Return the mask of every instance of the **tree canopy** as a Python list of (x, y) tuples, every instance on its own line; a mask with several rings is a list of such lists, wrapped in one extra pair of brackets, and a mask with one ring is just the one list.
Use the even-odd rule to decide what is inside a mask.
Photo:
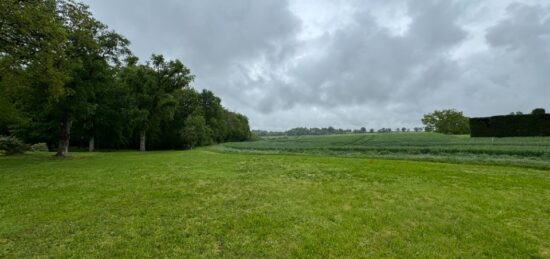
[(186, 148), (218, 142), (247, 140), (250, 136), (248, 120), (242, 115), (227, 111), (221, 104), (221, 100), (209, 91), (199, 92), (190, 87), (195, 75), (179, 60), (167, 60), (161, 55), (152, 55), (150, 60), (142, 63), (130, 53), (128, 40), (93, 17), (86, 5), (69, 0), (5, 0), (0, 3), (0, 135), (14, 135), (28, 143), (47, 142), (50, 148), (56, 148), (58, 156), (66, 156), (70, 146), (87, 147), (92, 152), (97, 146), (103, 148), (136, 148), (171, 149)]
[(464, 116), (462, 112), (457, 111), (453, 109), (440, 110), (442, 111), (437, 110), (431, 113), (427, 114), (422, 118), (422, 122), (425, 126), (425, 130), (429, 132), (434, 132), (446, 134), (470, 134), (469, 122), (468, 118)]

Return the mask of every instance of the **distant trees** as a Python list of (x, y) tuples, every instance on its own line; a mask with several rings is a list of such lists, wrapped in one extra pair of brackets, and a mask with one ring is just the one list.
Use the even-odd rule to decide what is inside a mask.
[[(406, 132), (410, 132), (412, 130), (405, 127), (393, 129), (389, 128), (381, 128), (377, 130), (372, 128), (368, 130), (364, 127), (357, 129), (337, 129), (333, 127), (321, 128), (311, 128), (299, 127), (284, 131), (274, 131), (258, 130), (254, 130), (251, 132), (257, 136), (293, 136), (316, 135), (323, 135), (346, 134), (379, 133)], [(422, 132), (423, 128), (419, 127), (415, 127), (413, 132)]]
[(6, 0), (0, 2), (0, 135), (11, 135), (30, 143), (46, 142), (51, 147), (56, 148), (58, 156), (67, 156), (69, 145), (86, 146), (91, 152), (98, 146), (105, 148), (139, 148), (143, 150), (150, 146), (155, 149), (192, 147), (216, 142), (247, 140), (250, 136), (248, 120), (245, 116), (228, 111), (221, 106), (221, 100), (210, 91), (196, 92), (190, 85), (194, 77), (188, 68), (179, 60), (165, 60), (162, 55), (153, 55), (150, 60), (141, 65), (129, 52), (129, 41), (94, 18), (86, 5), (69, 0), (49, 0), (27, 1)]
[(523, 115), (523, 112), (519, 111), (515, 112), (512, 112), (508, 115)]
[(470, 131), (469, 126), (469, 122), (468, 118), (464, 116), (462, 112), (457, 111), (453, 109), (448, 109), (446, 110), (437, 110), (432, 113), (424, 115), (422, 122), (425, 126), (425, 130), (428, 132), (434, 132), (446, 134), (469, 134)]
[(382, 128), (377, 131), (379, 133), (391, 133), (392, 131), (392, 129), (390, 128)]
[[(354, 132), (353, 130), (349, 129), (342, 129), (338, 128), (338, 129), (331, 126), (327, 127), (329, 128), (306, 128), (304, 127), (294, 128), (284, 132), (284, 135), (294, 136), (307, 135), (320, 135), (339, 134), (350, 134)], [(361, 132), (361, 129), (359, 129), (355, 132), (357, 133)]]
[(537, 108), (533, 110), (531, 114), (534, 115), (545, 115), (546, 113), (545, 109), (543, 108)]

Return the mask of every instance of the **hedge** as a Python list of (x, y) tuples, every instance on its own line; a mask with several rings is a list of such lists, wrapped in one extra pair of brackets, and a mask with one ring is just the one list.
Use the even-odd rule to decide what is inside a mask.
[(482, 118), (471, 118), (470, 121), (471, 137), (504, 137), (527, 136), (550, 136), (550, 114), (530, 114), (528, 115), (515, 115), (497, 116)]

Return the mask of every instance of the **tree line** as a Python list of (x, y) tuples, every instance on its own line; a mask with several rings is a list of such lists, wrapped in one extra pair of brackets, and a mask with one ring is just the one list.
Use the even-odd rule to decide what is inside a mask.
[(445, 134), (469, 134), (470, 132), (469, 119), (460, 111), (453, 109), (445, 109), (441, 110), (437, 110), (431, 113), (425, 114), (421, 120), (424, 126), (411, 128), (404, 127), (398, 128), (382, 128), (376, 129), (372, 128), (368, 130), (364, 127), (357, 129), (339, 129), (333, 127), (323, 128), (311, 128), (301, 127), (295, 128), (285, 131), (276, 131), (254, 130), (252, 131), (254, 135), (261, 136), (292, 136), (315, 135), (351, 134), (364, 133), (383, 133), (406, 132), (433, 132)]
[(301, 127), (293, 128), (289, 130), (285, 131), (278, 131), (256, 130), (252, 130), (253, 135), (261, 137), (266, 136), (294, 136), (317, 135), (326, 135), (349, 134), (372, 133), (381, 133), (404, 132), (420, 132), (424, 131), (424, 128), (420, 127), (409, 128), (405, 127), (397, 128), (394, 129), (390, 128), (384, 128), (376, 129), (372, 128), (368, 130), (364, 127), (356, 129), (349, 129), (335, 128), (331, 126), (323, 128), (313, 128)]
[[(377, 130), (372, 128), (368, 130), (364, 127), (357, 129), (343, 129), (331, 127), (325, 128), (311, 128), (301, 127), (295, 128), (285, 131), (252, 130), (253, 134), (257, 136), (292, 136), (315, 135), (325, 135), (361, 133), (382, 133), (405, 132), (432, 132), (451, 135), (461, 135), (470, 134), (471, 119), (465, 116), (463, 112), (453, 109), (442, 109), (424, 115), (421, 120), (424, 126), (420, 127), (409, 128), (405, 127), (392, 129), (393, 128), (381, 128)], [(538, 125), (542, 122), (536, 122), (528, 121), (531, 117), (524, 115), (521, 111), (509, 113), (509, 116), (497, 116), (510, 121), (507, 123), (502, 123), (501, 127), (507, 124), (507, 126), (498, 130), (505, 131), (508, 129), (514, 129), (516, 133), (531, 130), (530, 134), (539, 135), (544, 134), (546, 127)], [(532, 110), (531, 115), (537, 115), (533, 118), (541, 118), (547, 115), (545, 109), (541, 108)], [(521, 117), (529, 122), (521, 121)], [(529, 129), (534, 127), (539, 127), (539, 129)], [(512, 135), (510, 132), (505, 134)], [(489, 118), (480, 118), (484, 120)], [(477, 126), (478, 130), (481, 127)]]
[(251, 136), (247, 118), (243, 115), (229, 111), (221, 105), (221, 100), (210, 91), (197, 91), (190, 86), (195, 77), (179, 59), (168, 60), (161, 55), (152, 55), (148, 61), (141, 62), (130, 52), (128, 40), (94, 18), (86, 5), (70, 0), (2, 0), (0, 4), (0, 135), (14, 136), (28, 143), (46, 142), (50, 148), (57, 148), (57, 156), (67, 156), (69, 146), (86, 146), (92, 151), (98, 147), (105, 149), (138, 148), (143, 151), (147, 149), (182, 149), (222, 142), (248, 140)]

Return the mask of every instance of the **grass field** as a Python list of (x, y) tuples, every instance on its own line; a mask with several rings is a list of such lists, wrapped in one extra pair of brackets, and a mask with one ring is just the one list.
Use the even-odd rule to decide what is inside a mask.
[(299, 153), (329, 155), (362, 156), (384, 158), (469, 163), (512, 165), (550, 169), (550, 137), (493, 138), (471, 138), (467, 136), (456, 136), (431, 133), (406, 133), (378, 134), (357, 134), (320, 136), (276, 137), (267, 138), (254, 142), (226, 143), (215, 148), (226, 151), (261, 153)]
[[(361, 157), (344, 157), (213, 152), (211, 148), (192, 151), (153, 152), (75, 153), (67, 160), (54, 159), (48, 154), (30, 154), (12, 157), (0, 157), (0, 257), (10, 258), (33, 257), (184, 257), (281, 257), (379, 257), (386, 258), (435, 257), (550, 258), (550, 171), (512, 166), (479, 165), (374, 159)], [(273, 141), (231, 145), (279, 145), (282, 139)], [(339, 136), (325, 138), (329, 143), (339, 140)]]

